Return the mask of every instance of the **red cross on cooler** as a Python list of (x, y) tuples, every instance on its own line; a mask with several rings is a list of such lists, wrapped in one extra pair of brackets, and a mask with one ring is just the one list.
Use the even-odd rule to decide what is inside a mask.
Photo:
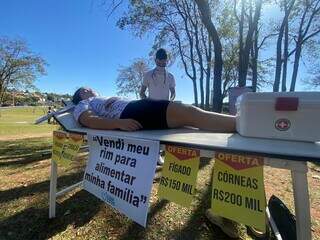
[(280, 131), (287, 131), (290, 127), (291, 125), (290, 120), (286, 119), (281, 119), (277, 120), (275, 124), (275, 128)]

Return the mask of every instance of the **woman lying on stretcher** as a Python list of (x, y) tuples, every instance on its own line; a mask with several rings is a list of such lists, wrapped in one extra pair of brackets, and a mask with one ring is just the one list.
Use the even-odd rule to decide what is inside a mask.
[(97, 97), (96, 93), (91, 89), (82, 87), (75, 92), (72, 100), (75, 105), (74, 116), (77, 121), (84, 126), (95, 129), (111, 130), (118, 129), (126, 131), (135, 131), (141, 129), (160, 129), (177, 128), (187, 126), (195, 127), (204, 130), (220, 132), (235, 132), (235, 117), (232, 116), (205, 111), (193, 106), (164, 100), (155, 100), (147, 99), (130, 101), (115, 97), (106, 98), (102, 97)]

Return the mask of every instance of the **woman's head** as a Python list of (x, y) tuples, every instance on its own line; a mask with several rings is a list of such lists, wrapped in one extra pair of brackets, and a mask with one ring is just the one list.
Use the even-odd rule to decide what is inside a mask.
[(73, 96), (72, 101), (74, 104), (78, 104), (81, 101), (87, 99), (91, 97), (95, 97), (96, 95), (96, 93), (90, 88), (84, 87), (82, 87), (77, 90), (76, 91)]

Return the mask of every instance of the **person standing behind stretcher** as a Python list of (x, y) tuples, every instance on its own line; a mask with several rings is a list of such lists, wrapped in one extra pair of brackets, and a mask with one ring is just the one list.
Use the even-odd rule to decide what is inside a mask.
[[(166, 71), (166, 67), (168, 59), (167, 53), (165, 49), (160, 48), (156, 53), (155, 64), (156, 62), (156, 67), (152, 70), (145, 73), (144, 76), (140, 92), (141, 99), (147, 98), (145, 91), (148, 89), (148, 98), (156, 100), (169, 100), (173, 101), (175, 98), (175, 81), (174, 76), (170, 73)], [(169, 96), (169, 91), (170, 93), (170, 99)]]
[[(169, 100), (173, 101), (175, 98), (175, 81), (174, 76), (170, 73), (166, 71), (166, 67), (168, 59), (167, 52), (161, 48), (156, 52), (156, 56), (155, 60), (156, 66), (153, 70), (149, 71), (144, 74), (143, 82), (141, 88), (140, 95), (141, 99), (147, 98), (145, 92), (148, 87), (148, 98), (156, 100)], [(160, 156), (158, 160), (158, 165), (163, 165), (164, 161), (162, 156), (164, 152), (160, 152)], [(169, 96), (169, 91), (170, 93), (170, 99)]]

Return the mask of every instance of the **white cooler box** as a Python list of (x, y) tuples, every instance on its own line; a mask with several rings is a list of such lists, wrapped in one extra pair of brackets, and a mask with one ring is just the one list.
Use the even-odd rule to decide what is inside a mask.
[(241, 135), (249, 137), (271, 138), (288, 140), (313, 142), (320, 141), (320, 92), (291, 92), (287, 93), (245, 93), (238, 98), (236, 103), (237, 113), (236, 120), (237, 130)]

